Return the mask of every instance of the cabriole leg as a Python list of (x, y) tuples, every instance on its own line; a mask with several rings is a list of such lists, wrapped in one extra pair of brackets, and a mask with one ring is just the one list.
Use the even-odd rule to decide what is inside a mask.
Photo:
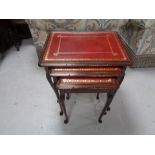
[(70, 98), (70, 94), (68, 92), (66, 98), (68, 101)]
[(106, 110), (108, 110), (112, 101), (113, 98), (116, 92), (109, 92), (111, 93), (107, 93), (107, 101), (102, 111), (101, 112), (101, 113), (98, 120), (99, 123), (102, 123), (102, 116), (106, 114)]
[(46, 72), (46, 77), (49, 83), (53, 89), (57, 98), (57, 102), (59, 103), (60, 107), (60, 115), (63, 115), (63, 112), (62, 107), (58, 101), (59, 101), (59, 95), (58, 91), (55, 87), (54, 84), (51, 79), (50, 74), (49, 76), (48, 72)]
[(66, 111), (65, 102), (65, 93), (62, 91), (60, 91), (60, 97), (59, 101), (62, 107), (65, 117), (64, 123), (67, 124), (68, 122), (68, 116)]

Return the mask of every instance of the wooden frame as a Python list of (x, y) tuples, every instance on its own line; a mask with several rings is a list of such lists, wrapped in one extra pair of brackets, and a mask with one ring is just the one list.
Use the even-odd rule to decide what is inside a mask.
[[(50, 47), (51, 42), (50, 38), (51, 40), (50, 34), (46, 43), (45, 46), (44, 52), (39, 62), (39, 65), (45, 67), (46, 71), (46, 77), (48, 81), (53, 89), (57, 98), (57, 102), (59, 103), (60, 109), (60, 115), (64, 114), (65, 118), (64, 123), (68, 123), (69, 119), (67, 113), (65, 103), (65, 97), (69, 100), (71, 92), (72, 93), (95, 93), (97, 94), (96, 99), (99, 99), (99, 93), (107, 93), (107, 100), (105, 105), (101, 111), (98, 121), (100, 123), (102, 122), (102, 118), (106, 113), (106, 112), (110, 110), (110, 105), (113, 99), (113, 98), (122, 82), (124, 78), (125, 74), (126, 66), (131, 65), (131, 61), (128, 55), (127, 50), (124, 46), (118, 34), (114, 32), (109, 32), (111, 33), (115, 33), (116, 37), (117, 35), (118, 42), (122, 48), (122, 52), (123, 50), (126, 57), (126, 59), (118, 61), (113, 60), (107, 61), (92, 61), (82, 61), (84, 62), (78, 61), (60, 61), (62, 62), (56, 61), (47, 61), (43, 58), (45, 58), (45, 54)], [(114, 78), (118, 80), (117, 85), (112, 85), (112, 87), (107, 87), (107, 86), (99, 88), (95, 84), (91, 87), (87, 88), (84, 88), (84, 85), (81, 85), (76, 88), (74, 87), (67, 88), (63, 88), (59, 87), (58, 83), (60, 79), (64, 78), (66, 77), (79, 78), (84, 77), (87, 79), (91, 77), (92, 78)]]

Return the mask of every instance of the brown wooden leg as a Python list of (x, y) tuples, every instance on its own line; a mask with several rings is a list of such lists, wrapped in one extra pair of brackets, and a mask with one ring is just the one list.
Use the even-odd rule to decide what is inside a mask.
[(99, 93), (97, 93), (96, 99), (99, 100)]
[(68, 92), (66, 98), (68, 101), (70, 98), (70, 94)]
[(102, 111), (101, 112), (101, 113), (98, 120), (99, 123), (102, 123), (102, 116), (106, 114), (106, 111), (109, 107), (116, 92), (109, 92), (111, 93), (107, 93), (107, 101)]
[(68, 122), (68, 116), (66, 111), (65, 102), (65, 93), (61, 91), (60, 92), (60, 97), (59, 101), (62, 107), (65, 117), (64, 123), (67, 124)]
[(119, 84), (120, 86), (124, 78), (124, 76), (120, 77), (118, 77)]
[(124, 78), (124, 76), (122, 76), (121, 79), (120, 84), (121, 84)]
[(50, 74), (49, 76), (48, 72), (46, 72), (46, 77), (49, 83), (53, 89), (57, 98), (57, 102), (59, 103), (60, 107), (60, 115), (63, 115), (63, 112), (62, 107), (58, 101), (59, 101), (59, 95), (58, 91), (55, 87), (54, 84), (51, 79)]
[(122, 81), (123, 81), (125, 74), (126, 67), (123, 67), (123, 69), (124, 75), (120, 77), (118, 77), (119, 85), (121, 85)]

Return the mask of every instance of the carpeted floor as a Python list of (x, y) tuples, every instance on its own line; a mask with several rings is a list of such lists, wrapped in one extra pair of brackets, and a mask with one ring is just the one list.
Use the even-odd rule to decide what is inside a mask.
[(0, 134), (155, 134), (155, 68), (139, 69), (132, 69), (128, 68), (126, 72), (126, 76), (112, 103), (110, 112), (103, 117), (103, 123), (98, 125), (97, 119), (101, 109), (106, 99), (105, 93), (102, 95), (99, 101), (95, 99), (95, 94), (72, 94), (71, 99), (66, 104), (68, 112), (70, 116), (70, 121), (68, 125), (63, 125), (63, 117), (59, 117), (59, 109), (54, 92), (51, 88), (46, 79), (44, 69), (37, 66), (38, 60), (34, 45), (33, 46), (32, 40), (25, 40), (22, 44), (21, 48), (18, 53), (14, 47), (7, 51), (6, 56), (0, 64)]

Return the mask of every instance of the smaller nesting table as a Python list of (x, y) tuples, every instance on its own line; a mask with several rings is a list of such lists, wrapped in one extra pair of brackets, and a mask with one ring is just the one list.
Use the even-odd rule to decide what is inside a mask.
[(56, 94), (57, 100), (60, 106), (60, 115), (65, 115), (64, 123), (68, 123), (69, 119), (67, 113), (65, 105), (65, 95), (68, 100), (71, 93), (97, 93), (96, 99), (99, 99), (99, 93), (107, 93), (107, 100), (103, 108), (98, 119), (99, 123), (103, 122), (102, 121), (102, 117), (106, 112), (110, 110), (110, 105), (114, 96), (121, 84), (125, 75), (125, 70), (127, 66), (131, 65), (131, 63), (127, 50), (120, 37), (117, 32), (52, 32), (49, 36), (46, 43), (43, 54), (40, 60), (39, 65), (45, 67), (47, 79)]

